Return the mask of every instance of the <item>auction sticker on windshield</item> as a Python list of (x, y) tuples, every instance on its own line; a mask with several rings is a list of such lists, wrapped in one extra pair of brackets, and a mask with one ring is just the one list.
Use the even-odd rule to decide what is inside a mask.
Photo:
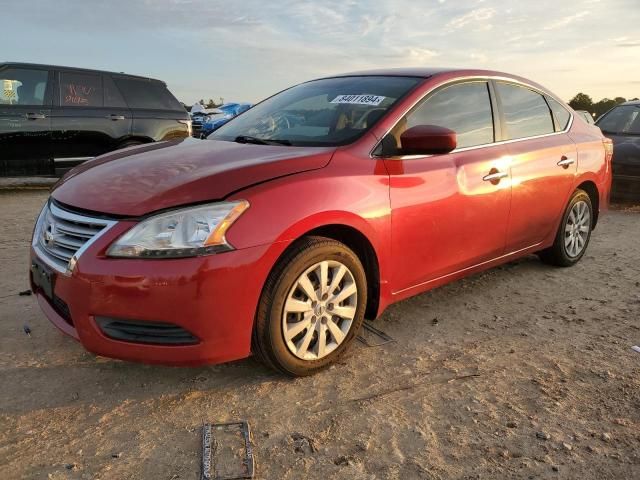
[(366, 95), (340, 95), (330, 102), (336, 104), (355, 104), (366, 105), (379, 106), (386, 97), (382, 96), (372, 95)]

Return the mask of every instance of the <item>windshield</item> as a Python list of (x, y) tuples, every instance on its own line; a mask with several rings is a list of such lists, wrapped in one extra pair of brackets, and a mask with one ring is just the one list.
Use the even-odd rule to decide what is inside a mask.
[(238, 141), (250, 143), (278, 143), (286, 145), (317, 146), (334, 146), (343, 145), (353, 142), (368, 130), (402, 97), (423, 79), (408, 77), (372, 76), (323, 79), (298, 85), (282, 92), (262, 102), (223, 126), (207, 138), (211, 140)]
[(640, 105), (628, 105), (626, 106), (620, 106), (616, 107), (599, 120), (598, 119), (597, 125), (603, 132), (617, 134), (625, 134), (640, 135)]

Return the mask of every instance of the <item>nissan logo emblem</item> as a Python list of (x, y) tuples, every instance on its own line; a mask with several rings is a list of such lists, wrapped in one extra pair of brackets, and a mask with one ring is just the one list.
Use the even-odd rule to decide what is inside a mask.
[(50, 222), (44, 231), (44, 241), (47, 246), (51, 246), (54, 243), (55, 239), (55, 224), (56, 223)]

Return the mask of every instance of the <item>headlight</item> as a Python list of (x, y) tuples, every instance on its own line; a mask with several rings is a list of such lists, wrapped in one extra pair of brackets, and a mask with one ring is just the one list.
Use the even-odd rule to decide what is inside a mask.
[(111, 245), (107, 253), (111, 257), (174, 258), (196, 256), (230, 250), (234, 248), (226, 241), (225, 234), (229, 228), (249, 206), (248, 202), (244, 200), (230, 202), (224, 202), (176, 210), (154, 216), (140, 222)]

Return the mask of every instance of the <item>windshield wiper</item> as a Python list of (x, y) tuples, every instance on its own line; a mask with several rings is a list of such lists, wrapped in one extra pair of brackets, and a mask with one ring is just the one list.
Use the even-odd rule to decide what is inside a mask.
[(290, 146), (292, 145), (289, 140), (273, 139), (264, 139), (256, 137), (242, 135), (238, 136), (234, 139), (234, 142), (239, 143), (246, 143), (264, 145), (283, 145)]

